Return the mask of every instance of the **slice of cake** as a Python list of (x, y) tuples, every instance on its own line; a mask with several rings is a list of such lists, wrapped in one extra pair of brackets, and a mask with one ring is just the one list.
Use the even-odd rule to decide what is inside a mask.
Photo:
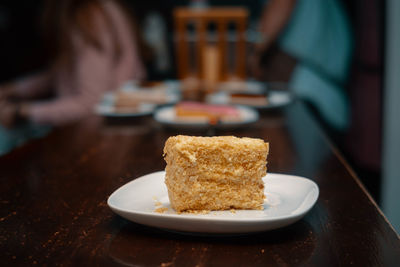
[(177, 119), (182, 120), (191, 120), (204, 119), (210, 121), (217, 119), (221, 119), (225, 121), (240, 121), (240, 114), (239, 110), (235, 107), (226, 105), (215, 105), (207, 104), (196, 102), (181, 102), (175, 106), (176, 115)]
[(266, 162), (269, 145), (260, 139), (246, 138), (239, 138), (231, 136), (211, 137), (196, 137), (179, 135), (170, 138), (166, 141), (164, 149), (164, 156), (167, 164), (165, 182), (168, 189), (168, 195), (172, 208), (179, 212), (185, 211), (206, 210), (251, 209), (262, 209), (264, 200), (264, 187), (262, 179), (266, 174)]
[(230, 96), (230, 104), (248, 105), (251, 106), (266, 106), (268, 103), (268, 99), (266, 95), (265, 94), (247, 93), (232, 93)]

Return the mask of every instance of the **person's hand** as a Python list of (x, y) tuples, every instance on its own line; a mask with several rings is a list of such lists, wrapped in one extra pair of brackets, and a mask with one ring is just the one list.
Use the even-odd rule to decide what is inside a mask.
[(5, 127), (8, 128), (12, 128), (15, 124), (17, 120), (18, 116), (18, 104), (10, 102), (6, 99), (2, 98), (0, 100), (0, 124)]

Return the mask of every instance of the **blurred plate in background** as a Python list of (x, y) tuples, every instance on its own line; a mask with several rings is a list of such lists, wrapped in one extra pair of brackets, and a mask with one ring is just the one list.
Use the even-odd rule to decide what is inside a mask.
[(143, 87), (134, 82), (129, 82), (114, 92), (109, 92), (103, 95), (101, 102), (96, 106), (95, 111), (98, 115), (109, 117), (134, 117), (150, 115), (153, 113), (157, 106), (176, 103), (180, 100), (180, 94), (178, 89), (174, 84), (168, 83), (155, 83), (151, 86), (147, 86)]
[(284, 107), (290, 104), (294, 101), (294, 97), (292, 93), (288, 88), (286, 83), (265, 83), (253, 81), (246, 82), (232, 82), (222, 83), (219, 91), (207, 96), (206, 101), (213, 104), (225, 104), (244, 105), (260, 109), (275, 109)]
[(211, 125), (209, 119), (205, 117), (191, 117), (182, 118), (177, 116), (175, 106), (167, 106), (165, 107), (158, 108), (154, 114), (154, 119), (158, 122), (166, 126), (177, 128), (188, 129), (205, 129), (212, 126), (217, 128), (228, 129), (234, 128), (246, 125), (258, 121), (259, 115), (257, 111), (251, 108), (243, 106), (234, 106), (237, 110), (240, 116), (236, 119), (224, 119), (223, 117), (215, 124)]

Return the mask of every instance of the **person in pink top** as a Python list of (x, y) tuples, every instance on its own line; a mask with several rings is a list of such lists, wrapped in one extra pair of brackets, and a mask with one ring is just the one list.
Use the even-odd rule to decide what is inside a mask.
[[(36, 124), (51, 125), (60, 125), (76, 121), (91, 113), (95, 104), (106, 91), (116, 89), (128, 81), (145, 79), (146, 73), (140, 59), (133, 21), (120, 3), (113, 0), (48, 0), (43, 15), (43, 24), (45, 28), (45, 44), (50, 45), (52, 62), (47, 70), (5, 85), (0, 85), (0, 124), (9, 128), (13, 126), (18, 119), (28, 120)], [(49, 100), (38, 101), (33, 99), (50, 91), (54, 97)]]

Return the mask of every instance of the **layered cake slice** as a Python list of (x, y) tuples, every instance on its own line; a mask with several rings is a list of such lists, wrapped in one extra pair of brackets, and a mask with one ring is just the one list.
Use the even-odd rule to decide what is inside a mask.
[(266, 174), (266, 162), (269, 145), (260, 139), (246, 138), (239, 138), (231, 136), (211, 137), (196, 137), (179, 135), (170, 138), (166, 141), (164, 149), (164, 157), (167, 164), (165, 182), (168, 189), (168, 194), (172, 208), (179, 212), (185, 211), (208, 210), (247, 209), (262, 209), (264, 200), (264, 187), (262, 179)]

